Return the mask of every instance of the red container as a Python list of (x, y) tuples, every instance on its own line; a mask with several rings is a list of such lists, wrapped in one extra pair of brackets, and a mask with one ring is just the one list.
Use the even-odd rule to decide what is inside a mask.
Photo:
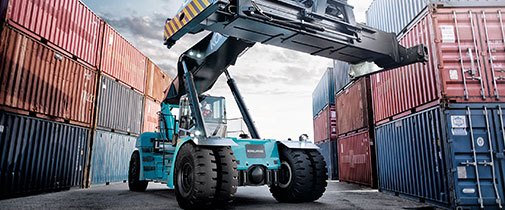
[(145, 95), (150, 97), (154, 99), (158, 102), (160, 102), (164, 100), (166, 90), (170, 84), (172, 80), (172, 78), (167, 75), (155, 64), (149, 59), (147, 59), (147, 71), (146, 78)]
[(352, 84), (344, 90), (336, 94), (337, 128), (338, 126), (339, 135), (370, 127), (372, 114), (370, 109), (371, 105), (371, 98), (370, 81), (369, 77), (363, 77)]
[(146, 57), (125, 39), (120, 34), (107, 24), (104, 24), (104, 41), (100, 67), (99, 69), (110, 76), (143, 93), (145, 84), (145, 73), (147, 68)]
[(59, 53), (36, 41), (10, 27), (6, 27), (2, 32), (0, 47), (0, 53), (1, 57), (0, 64), (2, 70), (0, 76), (0, 105), (2, 109), (23, 114), (35, 114), (40, 117), (58, 119), (90, 127), (95, 103), (97, 72)]
[(339, 180), (347, 182), (355, 183), (376, 188), (376, 167), (373, 158), (375, 158), (372, 140), (368, 131), (368, 130), (362, 132), (346, 136), (340, 136), (338, 140), (338, 160)]
[(435, 8), (431, 6), (415, 21), (410, 25), (404, 34), (400, 35), (402, 45), (408, 47), (423, 43), (429, 48), (429, 62), (425, 64), (415, 64), (393, 70), (380, 73), (372, 76), (373, 103), (375, 123), (379, 124), (423, 109), (433, 103), (448, 102), (474, 103), (479, 102), (501, 102), (505, 101), (501, 96), (505, 94), (505, 82), (502, 78), (505, 74), (503, 70), (505, 63), (504, 24), (503, 7), (493, 8)]
[(143, 128), (142, 132), (150, 132), (159, 131), (158, 128), (158, 112), (160, 112), (161, 108), (161, 107), (160, 103), (158, 103), (151, 99), (146, 97), (145, 100), (144, 109), (144, 113)]
[(319, 112), (319, 114), (315, 116), (313, 120), (314, 132), (314, 143), (317, 143), (325, 141), (336, 140), (338, 134), (337, 130), (336, 121), (336, 115), (335, 106), (333, 105), (329, 105)]
[(49, 1), (39, 0), (2, 0), (2, 8), (5, 15), (1, 14), (5, 21), (10, 25), (32, 36), (41, 41), (47, 40), (50, 46), (61, 49), (82, 60), (94, 67), (96, 67), (101, 41), (101, 19), (82, 3), (77, 0), (53, 0)]

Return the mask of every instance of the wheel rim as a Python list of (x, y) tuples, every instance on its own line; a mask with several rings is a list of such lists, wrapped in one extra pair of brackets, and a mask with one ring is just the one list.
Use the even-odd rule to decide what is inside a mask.
[(193, 187), (193, 183), (194, 178), (193, 171), (193, 166), (189, 163), (184, 163), (184, 164), (181, 168), (178, 174), (178, 180), (177, 178), (178, 186), (179, 190), (182, 196), (187, 197), (190, 193)]
[(279, 172), (279, 187), (283, 188), (287, 188), (290, 184), (292, 180), (292, 170), (290, 166), (286, 161), (282, 161), (281, 164), (281, 166)]
[(132, 158), (132, 161), (130, 169), (130, 174), (129, 178), (130, 183), (133, 183), (135, 181), (137, 173), (137, 158), (133, 157), (135, 158)]

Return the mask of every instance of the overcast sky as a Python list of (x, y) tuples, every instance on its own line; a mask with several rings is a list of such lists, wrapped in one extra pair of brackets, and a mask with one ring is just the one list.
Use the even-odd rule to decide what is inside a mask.
[[(267, 45), (257, 44), (239, 58), (235, 66), (229, 68), (230, 72), (235, 78), (246, 102), (262, 138), (273, 138), (281, 140), (289, 138), (297, 139), (300, 134), (307, 133), (312, 140), (313, 135), (312, 114), (312, 93), (318, 81), (326, 69), (332, 65), (332, 60)], [(170, 51), (163, 46), (163, 27), (165, 19), (174, 15), (182, 4), (182, 0), (147, 0), (142, 2), (135, 0), (82, 0), (88, 6), (115, 28), (135, 46), (171, 75), (175, 75), (175, 68), (177, 59), (181, 53), (201, 39), (206, 33), (184, 36)], [(227, 97), (228, 118), (241, 117), (223, 75), (209, 94)], [(349, 4), (353, 5), (356, 18), (358, 22), (365, 22), (365, 12), (372, 0), (348, 0)]]

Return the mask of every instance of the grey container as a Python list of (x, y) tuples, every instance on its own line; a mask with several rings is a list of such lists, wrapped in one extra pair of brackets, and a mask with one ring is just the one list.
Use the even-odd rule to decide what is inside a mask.
[(83, 173), (86, 163), (89, 129), (72, 125), (44, 120), (0, 111), (0, 198), (4, 198), (69, 189), (72, 187), (81, 187), (83, 182)]
[(501, 0), (374, 0), (366, 12), (367, 25), (384, 31), (398, 34), (402, 32), (407, 25), (413, 20), (430, 4), (436, 4), (447, 7), (459, 7), (457, 6), (466, 7), (482, 7), (503, 6), (505, 5), (505, 1)]
[(136, 137), (105, 131), (97, 130), (94, 135), (91, 166), (91, 185), (102, 184), (107, 184), (115, 182), (126, 182), (128, 179), (128, 170), (130, 157), (135, 148)]
[(344, 88), (345, 87), (351, 82), (351, 78), (349, 75), (349, 71), (350, 65), (347, 63), (342, 61), (334, 60), (334, 68), (333, 66), (335, 77), (335, 84), (334, 95)]
[(144, 98), (142, 95), (128, 87), (104, 75), (101, 75), (100, 80), (98, 110), (98, 121), (97, 126), (102, 129), (117, 132), (121, 132), (127, 134), (140, 134), (143, 120), (142, 116), (143, 110), (143, 102)]

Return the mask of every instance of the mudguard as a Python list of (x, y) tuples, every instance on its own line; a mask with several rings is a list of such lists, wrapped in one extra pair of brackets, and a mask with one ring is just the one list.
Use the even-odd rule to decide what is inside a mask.
[(311, 142), (303, 141), (277, 141), (281, 144), (287, 147), (287, 148), (294, 149), (308, 149), (306, 150), (315, 149), (320, 149), (318, 146)]

